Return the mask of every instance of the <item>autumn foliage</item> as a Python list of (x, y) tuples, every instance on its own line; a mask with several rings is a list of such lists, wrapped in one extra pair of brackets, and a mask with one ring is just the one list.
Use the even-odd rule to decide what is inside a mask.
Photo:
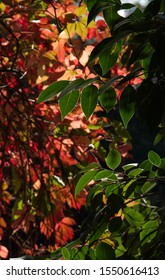
[[(66, 208), (75, 208), (78, 212), (85, 203), (86, 197), (85, 191), (75, 199), (73, 194), (75, 186), (74, 177), (81, 168), (90, 162), (97, 161), (97, 157), (104, 158), (105, 151), (101, 146), (101, 141), (107, 142), (112, 140), (111, 134), (103, 129), (107, 122), (107, 118), (99, 117), (95, 113), (88, 122), (77, 103), (73, 113), (71, 113), (62, 121), (56, 98), (48, 103), (35, 104), (39, 93), (54, 81), (67, 80), (74, 80), (78, 78), (95, 78), (95, 72), (86, 66), (89, 56), (95, 45), (110, 33), (105, 22), (101, 17), (87, 25), (87, 10), (84, 3), (80, 4), (73, 1), (22, 1), (14, 0), (10, 1), (4, 0), (0, 5), (1, 14), (0, 19), (1, 35), (0, 70), (1, 74), (0, 85), (0, 179), (1, 183), (0, 196), (0, 235), (1, 243), (5, 246), (1, 246), (1, 257), (6, 257), (8, 249), (10, 256), (17, 256), (25, 253), (33, 255), (39, 255), (46, 252), (50, 252), (74, 238), (74, 228), (76, 221), (72, 218), (67, 216)], [(127, 144), (120, 135), (116, 135), (119, 145), (119, 150), (127, 157)], [(101, 106), (96, 111), (101, 112)]]
[[(132, 58), (134, 52), (129, 45), (116, 41), (115, 47), (111, 49), (113, 55), (101, 53), (99, 58), (94, 56), (96, 47), (101, 43), (111, 39), (111, 29), (105, 20), (104, 5), (95, 1), (94, 17), (89, 21), (89, 9), (93, 6), (87, 1), (80, 1), (66, 0), (62, 1), (50, 0), (30, 0), (26, 1), (16, 0), (3, 0), (0, 4), (0, 27), (1, 31), (0, 44), (0, 154), (0, 242), (0, 258), (16, 257), (26, 254), (38, 258), (43, 257), (50, 258), (55, 251), (71, 242), (81, 235), (81, 243), (85, 242), (89, 232), (81, 222), (89, 213), (85, 212), (91, 210), (92, 219), (101, 213), (100, 209), (105, 209), (104, 214), (108, 221), (109, 233), (103, 228), (98, 240), (103, 232), (103, 240), (110, 247), (110, 251), (115, 248), (115, 241), (111, 240), (111, 222), (117, 221), (119, 227), (125, 217), (140, 215), (142, 205), (135, 202), (136, 198), (135, 182), (138, 186), (139, 182), (137, 178), (145, 164), (131, 175), (127, 174), (129, 167), (125, 167), (124, 174), (131, 183), (127, 181), (120, 185), (120, 179), (107, 169), (113, 170), (121, 164), (127, 164), (133, 160), (132, 150), (133, 148), (131, 136), (126, 128), (134, 112), (123, 113), (121, 104), (120, 116), (118, 115), (119, 101), (125, 106), (122, 95), (129, 96), (145, 79), (145, 75), (141, 68), (136, 69), (138, 63), (132, 63), (128, 68), (123, 58)], [(104, 176), (110, 178), (115, 181), (119, 189), (119, 194), (115, 193), (111, 195), (111, 189), (98, 183), (98, 193), (92, 193), (87, 196), (90, 186), (95, 182), (84, 177), (88, 186), (81, 184), (81, 176), (89, 175), (98, 180), (104, 181)], [(83, 81), (88, 81), (89, 88), (93, 94), (105, 86), (108, 90), (102, 90), (103, 94), (93, 100), (93, 110), (79, 98), (79, 92), (84, 86)], [(151, 152), (148, 159), (153, 168), (164, 166), (159, 156)], [(77, 88), (72, 88), (73, 92), (58, 98), (60, 93), (71, 81), (77, 83)], [(111, 207), (112, 213), (109, 217), (109, 197), (117, 203)], [(93, 194), (97, 207), (93, 210), (89, 201)], [(130, 203), (129, 196), (135, 189), (135, 196)], [(118, 163), (111, 162), (111, 155), (117, 158)], [(92, 63), (88, 63), (91, 53), (95, 59)], [(97, 217), (96, 226), (102, 226), (102, 222)], [(75, 196), (76, 184), (81, 191)], [(141, 228), (145, 221), (141, 215)], [(109, 80), (113, 82), (113, 86), (108, 87)], [(122, 207), (126, 207), (125, 216), (122, 211)], [(42, 101), (41, 91), (45, 94)], [(95, 241), (92, 236), (92, 246)], [(131, 206), (137, 207), (134, 211)], [(87, 175), (83, 174), (85, 168)], [(72, 101), (68, 101), (68, 96)]]

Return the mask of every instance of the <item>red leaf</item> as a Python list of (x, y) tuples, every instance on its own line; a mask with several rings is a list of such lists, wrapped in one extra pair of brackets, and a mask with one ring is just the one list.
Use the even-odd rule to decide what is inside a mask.
[(56, 224), (55, 228), (56, 232), (56, 242), (61, 246), (65, 245), (66, 242), (73, 239), (74, 235), (74, 232), (72, 227), (75, 223), (75, 222), (72, 218), (66, 217), (64, 217), (60, 222)]

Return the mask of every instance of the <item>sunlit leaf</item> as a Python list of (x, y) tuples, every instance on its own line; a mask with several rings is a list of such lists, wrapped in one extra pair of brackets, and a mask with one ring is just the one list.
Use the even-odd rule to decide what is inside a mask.
[(79, 92), (78, 90), (74, 90), (72, 91), (59, 100), (59, 104), (62, 117), (63, 120), (67, 114), (71, 111), (73, 110), (77, 103), (79, 98)]
[(42, 91), (38, 98), (37, 103), (43, 102), (47, 101), (51, 99), (61, 92), (69, 83), (69, 81), (58, 81), (51, 84), (51, 85), (47, 87), (44, 91)]
[(82, 176), (79, 180), (76, 186), (75, 191), (75, 196), (77, 196), (80, 192), (80, 191), (84, 189), (87, 185), (94, 177), (98, 171), (96, 170), (93, 170), (89, 171), (83, 175)]
[(129, 222), (131, 226), (140, 226), (144, 224), (144, 219), (143, 215), (139, 212), (133, 209), (134, 208), (127, 207), (122, 211), (124, 212), (124, 216), (128, 222)]
[(115, 149), (112, 148), (108, 154), (106, 158), (106, 163), (109, 168), (114, 170), (115, 169), (120, 165), (121, 161), (121, 156), (119, 152)]
[(159, 155), (155, 152), (153, 151), (149, 151), (148, 156), (149, 161), (155, 166), (159, 167), (161, 163), (161, 159)]
[(62, 254), (65, 260), (69, 260), (70, 258), (70, 254), (69, 250), (65, 247), (63, 247), (62, 250)]
[(67, 84), (65, 88), (64, 87), (59, 97), (59, 99), (61, 98), (68, 93), (74, 90), (82, 89), (83, 88), (89, 84), (93, 83), (99, 79), (96, 76), (95, 78), (91, 78), (86, 80), (81, 78), (74, 80), (76, 81), (68, 82), (70, 84)]
[(140, 239), (142, 243), (142, 244), (151, 242), (154, 237), (155, 239), (155, 235), (156, 236), (159, 224), (158, 220), (154, 220), (152, 221), (148, 221), (143, 225), (142, 230), (140, 233)]
[(81, 97), (81, 103), (82, 109), (87, 119), (89, 118), (95, 109), (97, 104), (98, 98), (98, 91), (97, 87), (93, 85), (91, 85), (87, 86), (87, 87), (83, 89)]

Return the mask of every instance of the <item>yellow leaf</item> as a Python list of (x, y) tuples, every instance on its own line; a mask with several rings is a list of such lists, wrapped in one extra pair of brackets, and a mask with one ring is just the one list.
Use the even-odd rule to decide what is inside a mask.
[(84, 16), (80, 18), (80, 22), (87, 28), (87, 16)]
[(83, 41), (85, 39), (88, 33), (88, 30), (86, 26), (81, 22), (77, 22), (76, 27), (76, 32), (82, 39)]
[(88, 24), (88, 28), (96, 28), (96, 24), (94, 20), (93, 20)]
[(0, 3), (0, 9), (3, 13), (5, 11), (6, 7), (6, 5), (4, 3)]
[(39, 75), (36, 81), (36, 84), (39, 84), (46, 81), (47, 79), (48, 81), (49, 76), (45, 75), (41, 77), (41, 75), (40, 77)]
[(6, 181), (3, 181), (1, 185), (1, 190), (3, 190), (3, 191), (7, 189), (8, 189), (8, 185)]
[(79, 17), (85, 14), (86, 12), (87, 14), (87, 9), (85, 5), (83, 6), (81, 6), (76, 9), (75, 14)]
[(70, 38), (71, 37), (74, 35), (76, 27), (76, 23), (67, 23), (67, 30), (69, 34)]
[(110, 239), (110, 233), (109, 232), (107, 233), (102, 234), (101, 238), (103, 242), (107, 243), (108, 244), (113, 248), (115, 248), (115, 242)]

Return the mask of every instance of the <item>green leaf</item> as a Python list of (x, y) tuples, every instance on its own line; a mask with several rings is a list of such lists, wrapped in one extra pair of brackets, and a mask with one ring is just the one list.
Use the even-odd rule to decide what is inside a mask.
[(85, 173), (85, 172), (93, 169), (97, 169), (101, 166), (96, 162), (94, 162), (89, 164), (83, 168), (81, 168), (83, 169), (78, 172), (80, 173)]
[(95, 176), (94, 180), (98, 181), (97, 180), (105, 179), (113, 175), (114, 173), (112, 171), (108, 170), (104, 169), (106, 170), (102, 170), (98, 172)]
[(103, 39), (93, 50), (91, 53), (90, 57), (89, 58), (88, 64), (92, 62), (98, 57), (102, 54), (105, 53), (105, 52), (110, 50), (116, 43), (121, 41), (121, 39), (122, 39), (128, 35), (133, 31), (131, 30), (132, 31), (128, 30), (124, 30), (124, 31), (119, 33), (114, 36), (112, 36), (108, 38)]
[(145, 183), (142, 188), (142, 193), (145, 194), (149, 192), (150, 190), (156, 186), (156, 182), (151, 182), (149, 181)]
[(124, 212), (124, 216), (128, 222), (129, 222), (131, 226), (140, 226), (144, 224), (144, 218), (142, 214), (129, 207), (127, 207), (122, 211)]
[(133, 168), (137, 167), (138, 163), (130, 163), (132, 164), (127, 164), (121, 167), (125, 170), (123, 171), (125, 171), (129, 170)]
[(155, 152), (153, 151), (149, 151), (148, 156), (149, 161), (154, 165), (154, 166), (159, 167), (161, 163), (161, 159), (159, 155)]
[(108, 154), (106, 160), (105, 158), (106, 163), (109, 168), (114, 170), (115, 169), (120, 165), (121, 161), (121, 156), (119, 152), (115, 149), (112, 148), (110, 152)]
[(129, 177), (136, 177), (143, 172), (143, 169), (139, 168), (138, 168), (131, 170), (128, 174)]
[(159, 222), (156, 220), (152, 220), (154, 221), (149, 221), (144, 224), (142, 228), (142, 231), (140, 233), (140, 240), (142, 243), (142, 244), (151, 242), (152, 239), (156, 236), (158, 227), (159, 226)]
[(77, 103), (79, 98), (79, 92), (78, 90), (74, 90), (64, 96), (59, 100), (59, 104), (62, 117), (63, 120), (67, 114), (71, 111), (73, 110)]
[(146, 171), (150, 171), (151, 170), (153, 165), (151, 163), (149, 160), (146, 160), (142, 162), (139, 166), (141, 168), (145, 170)]
[(92, 170), (90, 171), (89, 171), (83, 175), (82, 176), (79, 180), (76, 186), (75, 191), (75, 197), (79, 194), (81, 190), (83, 190), (86, 185), (92, 180), (98, 171), (96, 170)]
[(39, 103), (47, 101), (53, 98), (54, 97), (64, 89), (69, 83), (70, 82), (65, 80), (63, 81), (58, 81), (53, 83), (49, 86), (43, 91), (41, 93), (38, 98), (37, 103)]
[(119, 188), (119, 184), (114, 183), (112, 184), (107, 186), (105, 191), (106, 197), (110, 196), (113, 192)]
[(126, 129), (127, 127), (127, 126), (132, 117), (133, 117), (135, 108), (135, 91), (133, 87), (129, 85), (124, 89), (124, 90), (121, 95), (119, 105), (119, 112), (125, 127)]
[(111, 67), (116, 63), (119, 53), (121, 50), (121, 42), (118, 42), (115, 47), (111, 50), (110, 50), (107, 52), (106, 52), (99, 56), (99, 62), (102, 69), (102, 75), (105, 75), (109, 70), (110, 72)]
[(127, 183), (124, 187), (125, 195), (124, 196), (126, 200), (134, 191), (137, 185), (137, 183), (136, 179), (133, 179)]
[(100, 243), (99, 243), (96, 248), (96, 256), (98, 260), (114, 260), (116, 258), (114, 249), (108, 244), (104, 242)]
[(103, 15), (105, 20), (109, 27), (111, 29), (114, 24), (120, 20), (120, 17), (117, 12), (118, 10), (118, 9), (117, 5), (110, 5), (112, 6), (108, 8), (103, 11)]
[(87, 119), (89, 119), (89, 118), (95, 109), (97, 104), (98, 98), (98, 91), (97, 87), (93, 85), (88, 85), (90, 86), (85, 87), (82, 92), (81, 99), (81, 103), (82, 109)]
[(70, 258), (70, 251), (65, 247), (63, 247), (62, 250), (62, 254), (65, 260), (69, 260)]
[(115, 76), (108, 80), (108, 82), (107, 82), (103, 85), (100, 87), (99, 92), (101, 94), (109, 90), (109, 87), (115, 82), (123, 77), (122, 75), (118, 76)]
[(102, 0), (103, 1), (96, 2), (95, 5), (93, 5), (89, 13), (88, 17), (88, 21), (87, 25), (88, 24), (101, 12), (105, 9), (109, 8), (109, 7), (113, 4), (108, 1)]
[(91, 78), (86, 80), (81, 78), (75, 80), (70, 82), (62, 91), (59, 97), (59, 99), (63, 98), (63, 96), (64, 96), (68, 93), (74, 90), (78, 90), (81, 89), (90, 84), (93, 83), (98, 80), (98, 77), (94, 77), (96, 78)]
[(103, 92), (99, 97), (99, 100), (101, 105), (105, 110), (107, 113), (115, 106), (117, 98), (115, 89), (114, 88), (110, 86), (107, 91)]

